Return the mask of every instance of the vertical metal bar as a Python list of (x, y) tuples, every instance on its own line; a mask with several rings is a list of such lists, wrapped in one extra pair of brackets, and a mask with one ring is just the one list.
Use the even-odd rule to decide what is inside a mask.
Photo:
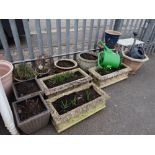
[(60, 55), (62, 53), (61, 44), (61, 19), (57, 19), (56, 21), (57, 33), (57, 40), (59, 53)]
[(93, 31), (94, 19), (91, 19), (90, 26), (89, 36), (88, 41), (88, 50), (92, 49), (91, 48), (92, 35)]
[(24, 60), (24, 57), (20, 43), (20, 41), (17, 29), (15, 20), (13, 19), (9, 19), (10, 26), (12, 31), (13, 36), (17, 50), (18, 54), (19, 54), (19, 58), (20, 60)]
[(125, 26), (124, 24), (124, 29), (122, 33), (126, 35), (129, 33), (126, 33), (128, 29), (129, 21), (131, 20), (127, 19)]
[(78, 19), (75, 19), (74, 22), (74, 51), (76, 52), (77, 51), (77, 47), (78, 35)]
[(143, 27), (142, 26), (140, 33), (139, 31), (140, 35), (139, 36), (140, 40), (142, 40), (144, 36), (146, 29), (146, 25), (148, 24), (149, 20), (150, 19), (146, 19), (144, 22)]
[(103, 40), (104, 40), (104, 36), (107, 24), (107, 19), (105, 19), (105, 23), (103, 28), (102, 39)]
[(140, 19), (136, 19), (135, 28), (134, 26), (134, 31), (137, 31), (138, 27), (138, 23), (140, 22)]
[(130, 28), (129, 32), (132, 37), (133, 31), (133, 24), (135, 20), (133, 19), (132, 18)]
[(124, 19), (122, 19), (120, 25), (119, 30), (117, 31), (121, 32), (122, 32), (122, 31), (124, 24)]
[(70, 20), (68, 19), (66, 19), (66, 53), (69, 53), (70, 51)]
[(154, 42), (152, 52), (155, 53), (155, 44)]
[(115, 31), (119, 31), (121, 24), (121, 19), (117, 19), (115, 20), (114, 29)]
[(82, 45), (81, 49), (83, 52), (85, 43), (85, 38), (86, 24), (86, 19), (83, 20), (82, 31)]
[(48, 41), (49, 55), (49, 56), (53, 56), (53, 50), (52, 43), (52, 39), (51, 26), (51, 20), (49, 19), (47, 19), (46, 22), (47, 33)]
[(155, 37), (155, 23), (154, 26), (152, 30), (151, 34), (149, 38), (150, 42), (152, 43)]
[(149, 47), (148, 54), (151, 54), (152, 48), (152, 43), (150, 43)]
[(30, 59), (34, 59), (34, 54), (32, 45), (31, 40), (30, 31), (28, 21), (27, 19), (23, 19), (23, 21), (22, 19), (23, 23), (25, 34), (28, 47), (30, 58)]
[(41, 31), (40, 20), (39, 19), (35, 19), (35, 25), (37, 33), (37, 37), (38, 45), (40, 52), (41, 56), (42, 55), (44, 54), (43, 43), (42, 35)]
[(112, 30), (113, 29), (113, 25), (114, 19), (111, 19), (110, 22), (109, 29)]
[(142, 26), (142, 24), (144, 20), (142, 19), (141, 18), (139, 25), (139, 27), (137, 29), (138, 36), (140, 37), (140, 33)]
[(154, 33), (152, 42), (155, 43), (155, 35)]
[(146, 30), (144, 36), (143, 40), (146, 42), (148, 40), (149, 40), (154, 26), (155, 19), (151, 19), (151, 21), (150, 19)]
[(98, 19), (97, 27), (96, 32), (95, 40), (94, 45), (94, 49), (96, 49), (98, 39), (100, 26), (101, 22), (101, 19)]
[(13, 61), (9, 47), (5, 34), (2, 26), (1, 19), (0, 22), (0, 39), (5, 52), (4, 55), (5, 53), (5, 57), (7, 60), (12, 62)]

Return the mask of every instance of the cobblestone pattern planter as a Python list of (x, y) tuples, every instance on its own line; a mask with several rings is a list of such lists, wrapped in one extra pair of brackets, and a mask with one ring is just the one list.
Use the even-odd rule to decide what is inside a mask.
[(128, 65), (122, 64), (127, 68), (122, 69), (106, 75), (103, 75), (103, 76), (99, 74), (96, 70), (97, 70), (97, 67), (90, 68), (89, 71), (93, 78), (94, 83), (101, 88), (104, 88), (105, 87), (113, 84), (128, 78), (128, 75), (131, 70), (130, 67), (126, 66)]
[[(99, 88), (93, 83), (88, 83), (90, 84), (84, 85), (82, 86), (72, 90), (68, 92), (66, 92), (55, 97), (51, 98), (47, 100), (46, 100), (48, 105), (51, 112), (52, 120), (52, 122), (58, 133), (59, 133), (74, 125), (92, 115), (106, 107), (106, 100), (110, 98), (111, 97), (104, 92), (104, 91)], [(68, 95), (72, 93), (80, 91), (91, 87), (92, 85), (97, 92), (97, 93), (101, 95), (102, 96), (100, 96), (94, 100), (80, 106), (72, 110), (65, 113), (66, 114), (59, 115), (57, 111), (52, 104), (53, 102), (62, 97), (66, 95)]]
[[(80, 67), (81, 68), (86, 71), (88, 71), (88, 69), (97, 65), (97, 55), (95, 53), (91, 52), (84, 52), (77, 55), (77, 61)], [(85, 53), (86, 53), (96, 56), (96, 60), (91, 60), (85, 59), (82, 57), (80, 56)]]
[(38, 84), (39, 84), (43, 92), (44, 90), (45, 94), (45, 95), (49, 96), (50, 94), (50, 97), (57, 95), (58, 95), (67, 91), (72, 90), (72, 89), (84, 84), (85, 84), (91, 81), (92, 79), (89, 75), (79, 68), (78, 68), (68, 71), (65, 72), (74, 72), (79, 71), (84, 77), (74, 81), (63, 84), (64, 85), (57, 86), (53, 88), (48, 88), (44, 82), (44, 81), (49, 79), (55, 76), (56, 75), (60, 75), (64, 73), (64, 72), (49, 76), (42, 78), (36, 80), (38, 80)]
[(23, 99), (15, 102), (11, 105), (13, 105), (13, 109), (15, 116), (15, 120), (16, 118), (17, 125), (24, 133), (29, 134), (33, 133), (44, 127), (48, 124), (50, 116), (50, 112), (46, 103), (41, 94), (40, 93), (33, 96), (29, 97), (26, 98), (29, 99), (27, 98), (31, 98), (35, 96), (39, 96), (47, 110), (43, 112), (41, 112), (41, 113), (30, 118), (24, 121), (20, 121), (16, 108), (16, 104), (24, 100), (26, 99)]

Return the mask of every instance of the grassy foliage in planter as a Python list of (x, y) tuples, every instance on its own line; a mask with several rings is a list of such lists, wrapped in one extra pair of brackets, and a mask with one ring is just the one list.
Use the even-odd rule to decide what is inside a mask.
[(81, 86), (66, 92), (50, 98), (47, 101), (47, 103), (50, 109), (51, 113), (53, 119), (52, 120), (53, 124), (58, 132), (61, 132), (79, 122), (90, 116), (104, 108), (105, 108), (105, 103), (108, 98), (109, 100), (109, 96), (102, 90), (92, 83), (88, 83), (87, 85), (83, 85)]
[(97, 86), (98, 85), (101, 88), (103, 88), (107, 86), (111, 85), (115, 83), (128, 78), (128, 75), (131, 70), (130, 67), (126, 66), (128, 65), (123, 64), (119, 67), (121, 68), (113, 69), (101, 69), (97, 67), (90, 68), (89, 71), (93, 78), (94, 84), (95, 82)]
[(22, 64), (18, 64), (15, 68), (14, 71), (14, 75), (16, 79), (23, 80), (28, 80), (34, 78), (38, 75), (36, 71), (33, 70), (32, 66), (29, 66), (31, 65), (24, 63), (20, 63)]
[(48, 76), (43, 78), (37, 79), (38, 83), (43, 91), (44, 91), (47, 96), (52, 95), (52, 96), (57, 95), (64, 92), (77, 87), (81, 85), (86, 84), (93, 79), (89, 76), (89, 75), (79, 68), (74, 69), (69, 71), (67, 71), (53, 75)]

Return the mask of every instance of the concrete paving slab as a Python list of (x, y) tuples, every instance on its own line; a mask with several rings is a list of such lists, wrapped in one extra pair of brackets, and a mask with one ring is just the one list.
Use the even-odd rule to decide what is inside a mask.
[[(136, 75), (131, 75), (128, 79), (108, 87), (104, 90), (111, 95), (111, 98), (107, 104), (107, 108), (99, 112), (85, 120), (81, 122), (67, 130), (61, 133), (61, 135), (76, 135), (74, 134), (81, 135), (120, 135), (136, 135), (155, 134), (155, 73), (154, 69), (155, 59), (155, 55), (151, 57), (150, 61), (146, 62), (142, 68), (138, 71)], [(52, 124), (50, 122), (49, 125), (43, 129), (34, 134), (38, 135), (48, 135), (57, 134)]]

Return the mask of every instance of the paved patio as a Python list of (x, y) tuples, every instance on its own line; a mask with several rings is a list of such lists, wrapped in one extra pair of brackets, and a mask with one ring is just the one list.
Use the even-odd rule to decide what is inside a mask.
[[(111, 95), (111, 99), (109, 100), (105, 109), (101, 111), (81, 122), (60, 134), (64, 134), (75, 135), (73, 134), (81, 135), (85, 135), (101, 134), (105, 135), (110, 134), (155, 134), (155, 73), (154, 69), (155, 61), (155, 55), (152, 56), (150, 56), (150, 60), (141, 68), (137, 74), (129, 77), (128, 79), (108, 87), (104, 90)], [(48, 126), (34, 134), (38, 135), (41, 134), (49, 135), (53, 134), (57, 134), (53, 126), (50, 121)], [(0, 121), (0, 134), (7, 134), (6, 130), (2, 126), (2, 121)]]
[[(139, 71), (136, 75), (130, 76), (128, 79), (108, 87), (104, 90), (111, 95), (111, 99), (109, 100), (105, 109), (101, 111), (81, 122), (67, 130), (61, 133), (62, 134), (90, 134), (155, 134), (155, 73), (154, 69), (155, 59), (155, 54), (154, 56), (150, 56), (151, 58)], [(52, 124), (51, 123), (45, 128), (35, 134), (57, 134)]]

